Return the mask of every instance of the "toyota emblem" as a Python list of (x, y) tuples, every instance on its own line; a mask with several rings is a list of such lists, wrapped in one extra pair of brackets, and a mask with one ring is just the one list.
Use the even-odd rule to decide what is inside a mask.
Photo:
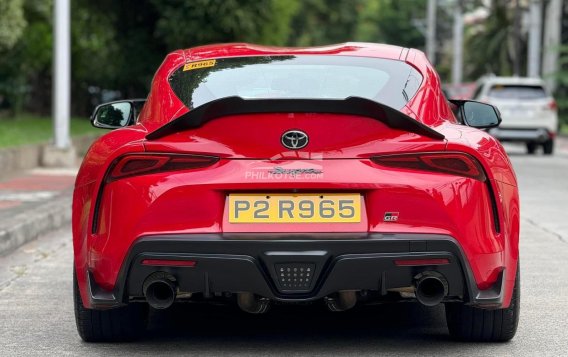
[(307, 134), (302, 131), (298, 130), (289, 130), (284, 133), (281, 138), (281, 142), (283, 146), (289, 149), (296, 150), (304, 148), (308, 143), (309, 139)]

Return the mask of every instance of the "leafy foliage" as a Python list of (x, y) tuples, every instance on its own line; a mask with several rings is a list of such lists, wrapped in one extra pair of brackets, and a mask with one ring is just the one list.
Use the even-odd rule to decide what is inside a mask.
[(156, 35), (166, 43), (169, 49), (186, 48), (188, 44), (195, 45), (235, 41), (239, 41), (266, 44), (281, 45), (286, 42), (288, 35), (288, 22), (297, 9), (297, 1), (275, 0), (196, 0), (192, 1), (176, 0), (152, 0), (160, 16), (156, 26)]
[(414, 20), (423, 19), (426, 12), (426, 1), (398, 0), (367, 0), (361, 10), (357, 27), (356, 36), (358, 40), (363, 41), (389, 43), (408, 47), (419, 48), (424, 46), (424, 36), (419, 30)]
[(354, 34), (358, 19), (359, 11), (363, 8), (364, 0), (306, 0), (301, 3), (298, 13), (292, 20), (290, 25), (291, 29), (291, 35), (288, 41), (290, 45), (299, 46), (304, 46), (321, 45), (351, 41), (354, 39)]
[[(465, 43), (465, 51), (468, 57), (465, 70), (466, 78), (475, 79), (487, 73), (492, 73), (503, 76), (512, 75), (513, 71), (514, 43), (518, 34), (515, 34), (513, 22), (513, 14), (507, 1), (501, 0), (492, 1), (491, 14), (482, 25), (470, 27), (466, 34)], [(521, 53), (526, 53), (526, 45), (522, 43)], [(526, 68), (524, 60), (520, 68)]]
[(24, 0), (0, 0), (0, 51), (11, 49), (21, 37), (26, 25), (23, 8)]
[[(52, 43), (51, 6), (52, 2), (48, 0), (41, 2), (28, 0), (23, 3), (24, 22), (27, 24), (22, 30), (20, 38), (11, 49), (0, 54), (0, 97), (5, 97), (13, 113), (20, 113), (25, 105), (30, 111), (46, 114), (45, 106), (50, 102)], [(33, 101), (29, 100), (33, 96)]]
[(559, 117), (564, 125), (568, 127), (568, 45), (564, 45), (559, 48), (554, 50), (559, 51), (559, 62), (558, 64), (560, 69), (556, 73), (552, 74), (557, 81), (558, 85), (558, 89), (555, 93), (559, 111)]

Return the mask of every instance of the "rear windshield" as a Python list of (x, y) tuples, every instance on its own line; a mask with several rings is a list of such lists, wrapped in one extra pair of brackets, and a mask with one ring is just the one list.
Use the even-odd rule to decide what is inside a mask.
[(548, 97), (546, 93), (542, 86), (512, 85), (493, 85), (489, 91), (488, 96), (493, 98), (506, 99), (539, 99)]
[(304, 56), (275, 56), (237, 57), (191, 62), (176, 70), (169, 79), (172, 89), (187, 107), (193, 108), (216, 99), (233, 96), (245, 98), (266, 98), (343, 99), (353, 95), (382, 103), (400, 110), (416, 93), (422, 81), (422, 77), (416, 69), (401, 61), (362, 57), (306, 55)]

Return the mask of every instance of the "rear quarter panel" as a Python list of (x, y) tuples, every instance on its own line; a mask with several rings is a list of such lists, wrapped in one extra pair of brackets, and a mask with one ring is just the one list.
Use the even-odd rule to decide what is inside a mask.
[(465, 126), (457, 126), (454, 130), (459, 130), (461, 135), (448, 141), (447, 151), (460, 151), (468, 153), (478, 159), (485, 169), (497, 203), (497, 208), (501, 224), (501, 233), (504, 246), (504, 257), (507, 284), (504, 299), (505, 306), (509, 305), (515, 280), (519, 253), (520, 219), (520, 204), (518, 190), (518, 182), (511, 161), (499, 141), (484, 131)]
[(142, 140), (146, 132), (142, 126), (134, 126), (109, 132), (96, 140), (91, 146), (86, 154), (78, 173), (75, 184), (72, 206), (72, 225), (75, 268), (83, 302), (88, 305), (89, 298), (86, 294), (85, 284), (89, 257), (88, 240), (91, 235), (90, 227), (91, 227), (95, 201), (108, 165), (117, 157), (123, 153), (143, 151)]

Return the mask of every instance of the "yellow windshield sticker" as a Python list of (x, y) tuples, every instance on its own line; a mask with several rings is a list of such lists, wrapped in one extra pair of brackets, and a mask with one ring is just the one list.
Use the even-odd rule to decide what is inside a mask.
[(187, 71), (192, 70), (204, 68), (211, 67), (215, 66), (216, 62), (216, 60), (212, 59), (214, 60), (209, 60), (194, 62), (188, 63), (184, 65), (183, 70), (183, 71)]

